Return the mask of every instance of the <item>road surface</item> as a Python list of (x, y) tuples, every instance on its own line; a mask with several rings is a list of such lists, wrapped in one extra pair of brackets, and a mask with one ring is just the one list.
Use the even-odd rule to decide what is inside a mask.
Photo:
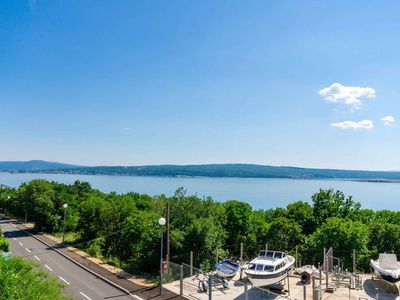
[[(1, 219), (0, 225), (4, 234), (10, 241), (10, 250), (12, 255), (24, 257), (37, 263), (42, 266), (43, 270), (48, 272), (66, 286), (63, 290), (65, 294), (71, 296), (75, 299), (93, 300), (100, 299), (131, 300), (136, 298), (123, 292), (93, 275), (89, 272), (78, 266), (66, 258), (44, 244), (34, 238), (24, 231), (17, 228), (16, 224), (9, 220)], [(138, 296), (136, 299), (139, 300)]]

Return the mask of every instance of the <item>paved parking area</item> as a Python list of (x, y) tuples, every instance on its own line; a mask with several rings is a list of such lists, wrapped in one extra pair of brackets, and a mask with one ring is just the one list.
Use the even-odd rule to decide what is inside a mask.
[[(292, 276), (289, 281), (290, 295), (287, 291), (287, 285), (285, 285), (286, 292), (275, 294), (269, 293), (260, 289), (248, 287), (247, 297), (246, 299), (244, 285), (237, 277), (230, 281), (228, 290), (221, 287), (214, 288), (212, 294), (212, 299), (225, 300), (231, 299), (238, 300), (255, 300), (278, 299), (291, 299), (304, 300), (304, 288), (300, 281), (300, 277)], [(385, 300), (400, 300), (400, 296), (386, 292), (387, 288), (380, 280), (372, 280), (370, 274), (362, 274), (363, 284), (363, 289), (355, 290), (350, 290), (344, 287), (337, 289), (332, 293), (323, 293), (322, 300), (343, 300), (347, 299), (356, 300), (374, 299)], [(208, 300), (208, 294), (199, 290), (197, 279), (189, 278), (185, 278), (183, 283), (185, 297), (191, 299)], [(164, 285), (165, 288), (177, 294), (180, 292), (180, 280)], [(312, 300), (312, 288), (310, 284), (306, 286), (306, 299)]]

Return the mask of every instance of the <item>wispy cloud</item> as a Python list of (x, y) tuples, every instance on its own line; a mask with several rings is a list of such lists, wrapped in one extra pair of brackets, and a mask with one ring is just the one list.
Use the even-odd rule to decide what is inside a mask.
[(376, 92), (374, 88), (369, 87), (345, 86), (339, 83), (334, 83), (330, 86), (320, 90), (318, 93), (325, 99), (329, 102), (336, 103), (342, 103), (347, 105), (351, 105), (355, 110), (361, 107), (363, 103), (361, 98), (365, 97), (366, 98), (371, 98), (375, 97)]
[(364, 120), (356, 122), (354, 121), (345, 121), (336, 123), (332, 123), (331, 126), (343, 129), (366, 129), (368, 130), (373, 128), (374, 126), (373, 122), (370, 120)]
[(395, 123), (395, 118), (392, 116), (387, 116), (381, 119), (382, 122), (383, 120), (384, 125), (393, 125), (391, 124)]

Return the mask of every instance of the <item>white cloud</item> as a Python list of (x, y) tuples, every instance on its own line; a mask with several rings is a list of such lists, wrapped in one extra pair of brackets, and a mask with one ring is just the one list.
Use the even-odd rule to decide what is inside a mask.
[(363, 103), (361, 99), (362, 97), (371, 98), (375, 97), (376, 92), (373, 88), (369, 87), (360, 87), (344, 86), (339, 83), (333, 83), (331, 86), (323, 89), (318, 92), (325, 99), (329, 102), (337, 103), (341, 103), (353, 106), (353, 108), (357, 109), (361, 107)]
[(374, 126), (372, 121), (370, 120), (363, 120), (358, 122), (350, 121), (345, 121), (336, 123), (332, 123), (331, 126), (343, 129), (372, 129)]
[(381, 119), (382, 122), (383, 120), (384, 125), (390, 125), (394, 123), (395, 121), (395, 120), (393, 116), (387, 116)]

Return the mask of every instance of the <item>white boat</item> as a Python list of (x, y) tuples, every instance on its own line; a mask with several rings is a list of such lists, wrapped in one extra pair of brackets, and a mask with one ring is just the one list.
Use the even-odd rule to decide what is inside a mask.
[(268, 286), (273, 285), (282, 281), (291, 273), (294, 267), (295, 258), (281, 251), (261, 250), (258, 256), (252, 260), (244, 271), (251, 283), (255, 286)]
[(397, 258), (395, 254), (391, 254), (381, 253), (378, 260), (372, 260), (371, 258), (370, 265), (375, 274), (383, 279), (388, 281), (393, 282), (400, 280), (400, 262), (397, 261)]

